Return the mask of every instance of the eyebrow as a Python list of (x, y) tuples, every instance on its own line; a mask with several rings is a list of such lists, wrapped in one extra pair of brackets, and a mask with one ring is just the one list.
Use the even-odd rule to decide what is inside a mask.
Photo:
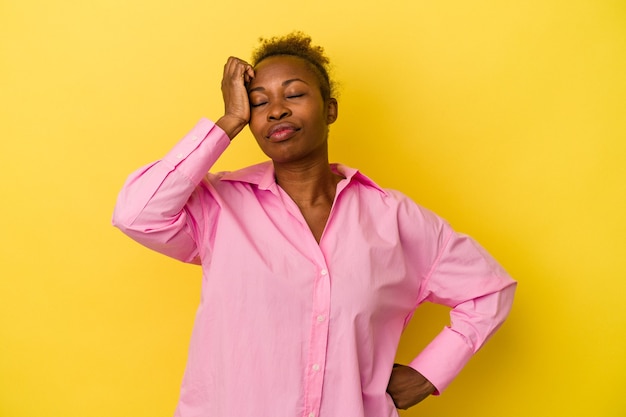
[[(309, 84), (305, 81), (299, 78), (292, 78), (294, 79), (289, 79), (282, 82), (282, 86), (284, 87), (294, 82), (298, 81), (303, 82), (303, 83), (308, 85)], [(249, 93), (257, 91), (265, 91), (265, 89), (263, 86), (259, 86), (252, 89), (248, 90), (248, 94)]]

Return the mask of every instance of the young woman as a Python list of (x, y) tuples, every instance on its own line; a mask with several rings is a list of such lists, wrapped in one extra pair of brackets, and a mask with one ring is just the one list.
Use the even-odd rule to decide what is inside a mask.
[[(431, 394), (443, 391), (475, 352), (502, 323), (510, 310), (516, 283), (473, 239), (456, 232), (443, 220), (396, 191), (384, 189), (355, 169), (328, 162), (328, 128), (339, 116), (323, 49), (311, 45), (310, 38), (298, 32), (264, 41), (250, 63), (231, 56), (225, 65), (222, 86), (225, 114), (214, 123), (203, 118), (163, 159), (133, 172), (120, 193), (112, 222), (122, 231), (143, 245), (183, 261), (202, 265), (202, 291), (176, 416), (367, 417), (397, 416), (396, 408), (408, 408)], [(401, 333), (417, 307), (426, 300), (451, 307), (451, 322), (409, 365), (393, 365)], [(246, 124), (270, 161), (232, 172), (206, 173)]]

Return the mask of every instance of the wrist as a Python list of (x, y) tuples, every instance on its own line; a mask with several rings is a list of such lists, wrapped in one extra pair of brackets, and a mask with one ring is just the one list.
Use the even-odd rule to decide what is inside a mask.
[(235, 116), (227, 115), (223, 115), (215, 124), (223, 130), (228, 136), (231, 140), (248, 124), (247, 120), (242, 119)]

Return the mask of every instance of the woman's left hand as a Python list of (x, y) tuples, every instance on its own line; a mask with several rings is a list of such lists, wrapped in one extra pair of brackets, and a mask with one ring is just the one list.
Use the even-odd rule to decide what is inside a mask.
[(393, 399), (396, 408), (401, 409), (406, 409), (420, 402), (424, 399), (432, 394), (436, 389), (433, 384), (417, 371), (409, 366), (394, 364), (388, 386), (387, 391)]

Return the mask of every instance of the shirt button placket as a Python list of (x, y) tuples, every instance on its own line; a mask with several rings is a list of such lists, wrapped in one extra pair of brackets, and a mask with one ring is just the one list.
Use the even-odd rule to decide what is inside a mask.
[(321, 267), (314, 285), (314, 312), (312, 325), (313, 327), (311, 345), (311, 349), (309, 359), (308, 383), (306, 396), (307, 400), (305, 416), (314, 417), (318, 414), (321, 404), (321, 397), (322, 391), (324, 370), (326, 358), (328, 334), (328, 316), (330, 309), (330, 288), (329, 271), (325, 267)]

